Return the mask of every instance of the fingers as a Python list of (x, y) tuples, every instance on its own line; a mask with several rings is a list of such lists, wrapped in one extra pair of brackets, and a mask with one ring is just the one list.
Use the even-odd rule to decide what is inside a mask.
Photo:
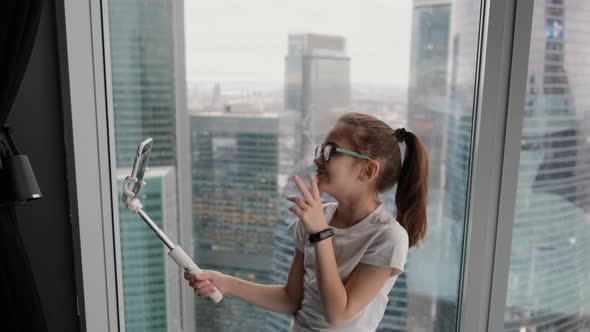
[(309, 206), (306, 202), (299, 197), (295, 196), (287, 196), (287, 199), (293, 202), (302, 210), (306, 210)]
[(313, 197), (317, 200), (320, 200), (320, 194), (317, 182), (317, 178), (315, 176), (311, 176), (309, 177), (310, 179), (311, 193)]
[(212, 294), (215, 290), (215, 288), (213, 284), (207, 281), (202, 281), (204, 282), (199, 282), (197, 285), (193, 286), (194, 290), (194, 292), (198, 294), (200, 296), (208, 296)]
[(192, 279), (201, 280), (206, 280), (210, 278), (211, 277), (209, 272), (207, 271), (205, 271), (199, 272), (195, 274), (191, 274), (190, 272), (186, 271), (185, 270), (184, 275), (185, 280), (194, 280)]
[(195, 290), (195, 292), (199, 295), (197, 296), (204, 297), (208, 297), (212, 295), (216, 290), (212, 285), (211, 287), (203, 290)]
[(302, 219), (303, 214), (303, 210), (301, 210), (298, 206), (294, 205), (294, 206), (289, 207), (290, 212), (291, 211), (297, 216), (301, 219)]
[(208, 280), (210, 278), (210, 274), (208, 271), (204, 271), (194, 274), (185, 271), (184, 276), (186, 280), (189, 280), (189, 284), (200, 297), (207, 297), (211, 295), (215, 292), (216, 288), (212, 282)]
[(293, 179), (296, 185), (303, 196), (305, 200), (309, 204), (313, 203), (315, 200), (311, 193), (308, 190), (303, 182), (297, 175), (293, 176)]
[(199, 282), (203, 284), (207, 283), (211, 283), (207, 280), (211, 279), (211, 275), (208, 271), (204, 271), (193, 274), (189, 272), (185, 271), (184, 274), (184, 278), (189, 281), (189, 283), (191, 286), (198, 284)]
[(189, 282), (189, 285), (194, 288), (199, 289), (199, 290), (213, 284), (209, 281), (205, 280), (206, 281), (193, 281)]

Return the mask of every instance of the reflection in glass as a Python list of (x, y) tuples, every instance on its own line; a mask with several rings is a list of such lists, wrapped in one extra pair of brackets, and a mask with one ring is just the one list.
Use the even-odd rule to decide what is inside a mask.
[(590, 271), (590, 157), (590, 84), (590, 67), (587, 60), (590, 55), (590, 41), (586, 38), (590, 32), (590, 2), (581, 0), (535, 0), (534, 6), (526, 92), (512, 245), (505, 315), (505, 331), (590, 331), (590, 287), (588, 283)]

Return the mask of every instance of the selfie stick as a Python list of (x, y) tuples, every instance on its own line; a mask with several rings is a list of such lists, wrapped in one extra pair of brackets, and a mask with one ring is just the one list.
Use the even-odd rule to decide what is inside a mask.
[[(123, 198), (125, 205), (128, 210), (140, 216), (163, 242), (169, 250), (168, 255), (183, 269), (193, 275), (202, 271), (186, 253), (181, 247), (170, 240), (167, 236), (153, 221), (142, 208), (143, 206), (135, 196), (133, 189), (138, 180), (136, 177), (131, 176), (127, 176), (124, 181), (123, 188), (124, 193)], [(219, 290), (214, 287), (216, 291), (208, 297), (216, 303), (221, 302), (223, 295)], [(145, 185), (145, 181), (141, 181), (140, 188)]]

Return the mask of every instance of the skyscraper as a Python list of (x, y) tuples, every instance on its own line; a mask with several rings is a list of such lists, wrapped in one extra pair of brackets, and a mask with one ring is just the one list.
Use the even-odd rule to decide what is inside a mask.
[(302, 136), (297, 138), (299, 156), (303, 157), (312, 153), (314, 147), (323, 137), (338, 115), (347, 110), (350, 104), (350, 60), (346, 52), (346, 41), (344, 37), (306, 33), (302, 34), (290, 34), (288, 38), (288, 51), (285, 61), (285, 110), (298, 112), (301, 118), (300, 122), (295, 124)]
[[(410, 251), (405, 275), (407, 284), (407, 305), (403, 313), (407, 318), (406, 330), (444, 331), (454, 329), (456, 321), (460, 258), (461, 237), (453, 238), (454, 233), (462, 230), (458, 222), (453, 222), (443, 214), (444, 203), (450, 196), (445, 185), (445, 170), (447, 166), (447, 151), (448, 141), (452, 138), (449, 129), (449, 119), (456, 110), (449, 107), (449, 99), (447, 83), (450, 72), (448, 65), (449, 53), (449, 41), (452, 0), (413, 0), (413, 8), (412, 33), (408, 95), (408, 127), (426, 144), (429, 161), (429, 184), (428, 229), (426, 237), (419, 247)], [(434, 279), (423, 276), (437, 274)]]
[[(188, 129), (188, 120), (185, 103), (185, 90), (183, 1), (130, 0), (110, 0), (104, 4), (108, 6), (108, 50), (110, 54), (112, 101), (115, 158), (117, 169), (131, 167), (139, 143), (147, 137), (152, 137), (154, 142), (148, 166), (153, 170), (158, 167), (171, 168), (166, 176), (166, 181), (174, 183), (176, 199), (169, 200), (163, 204), (151, 207), (148, 212), (156, 217), (165, 210), (168, 215), (166, 223), (175, 223), (167, 226), (171, 232), (167, 234), (177, 242), (183, 244), (190, 241), (191, 231), (180, 232), (191, 226), (190, 201), (190, 171)], [(133, 331), (132, 326), (141, 326), (140, 331), (152, 329), (143, 324), (152, 321), (152, 314), (148, 309), (177, 311), (181, 301), (178, 296), (172, 301), (169, 297), (163, 308), (154, 302), (143, 314), (137, 306), (142, 305), (141, 301), (134, 301), (132, 281), (123, 282), (122, 292), (125, 314), (129, 311), (134, 319), (146, 321), (136, 323), (126, 320), (127, 331)], [(152, 254), (121, 252), (123, 274), (134, 275), (143, 270), (142, 264), (158, 271), (170, 263), (154, 254), (156, 249), (149, 247)], [(135, 239), (146, 236), (145, 225), (137, 225), (127, 229), (125, 225), (129, 212), (121, 212), (119, 223), (125, 237)], [(180, 270), (174, 265), (175, 269), (166, 275), (167, 295), (170, 287), (178, 288), (181, 281)], [(180, 329), (180, 325), (160, 324), (159, 331)], [(190, 321), (190, 304), (185, 302), (183, 320)], [(127, 249), (143, 251), (143, 247)], [(158, 287), (152, 279), (150, 287)], [(132, 259), (137, 254), (139, 262)], [(125, 295), (131, 296), (131, 300), (126, 300)], [(126, 290), (127, 286), (132, 287), (131, 291)], [(152, 313), (156, 318), (158, 313)], [(153, 241), (151, 234), (147, 234)]]
[[(180, 329), (180, 291), (178, 281), (178, 268), (174, 262), (167, 258), (166, 249), (160, 240), (138, 215), (129, 211), (121, 204), (119, 208), (119, 227), (121, 248), (120, 252), (121, 256), (125, 326), (126, 331), (176, 331)], [(177, 230), (177, 211), (174, 203), (177, 199), (175, 170), (172, 166), (150, 167), (143, 178), (146, 183), (141, 190), (138, 197), (143, 206), (143, 210), (147, 212), (155, 223), (168, 234), (175, 234)], [(123, 180), (132, 173), (130, 168), (122, 168), (117, 170), (118, 189), (122, 187)]]
[[(195, 257), (201, 266), (221, 271), (248, 280), (260, 283), (269, 283), (271, 268), (273, 229), (277, 221), (278, 177), (279, 116), (275, 113), (233, 113), (229, 107), (229, 111), (216, 111), (191, 114), (191, 147), (192, 151)], [(197, 299), (197, 331), (259, 331), (263, 325), (265, 312), (251, 304), (236, 298), (229, 297), (213, 306), (208, 299)]]
[(176, 97), (177, 89), (184, 89), (184, 82), (177, 80), (176, 65), (183, 69), (182, 58), (175, 54), (175, 48), (184, 41), (177, 36), (175, 22), (181, 14), (176, 11), (171, 1), (117, 0), (109, 0), (108, 5), (110, 38), (114, 124), (116, 143), (117, 167), (131, 167), (138, 143), (147, 137), (152, 137), (155, 142), (150, 159), (150, 166), (175, 165), (177, 153), (176, 140), (177, 135), (176, 124), (177, 113), (186, 111), (178, 107)]
[(442, 189), (445, 185), (441, 182), (444, 178), (445, 148), (446, 126), (449, 112), (446, 95), (447, 67), (449, 36), (451, 0), (413, 0), (412, 38), (411, 43), (410, 70), (408, 92), (408, 127), (417, 135), (427, 147), (429, 159), (429, 188), (436, 189)]

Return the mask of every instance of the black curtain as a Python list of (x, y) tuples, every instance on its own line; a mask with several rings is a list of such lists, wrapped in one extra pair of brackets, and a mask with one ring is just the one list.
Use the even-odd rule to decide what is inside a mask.
[[(47, 331), (45, 319), (36, 285), (28, 257), (20, 235), (14, 205), (7, 205), (0, 208), (0, 331)], [(4, 129), (9, 114), (29, 61), (40, 19), (42, 6), (42, 0), (2, 0), (0, 4), (0, 129)], [(0, 184), (0, 190), (7, 190), (7, 186)]]

